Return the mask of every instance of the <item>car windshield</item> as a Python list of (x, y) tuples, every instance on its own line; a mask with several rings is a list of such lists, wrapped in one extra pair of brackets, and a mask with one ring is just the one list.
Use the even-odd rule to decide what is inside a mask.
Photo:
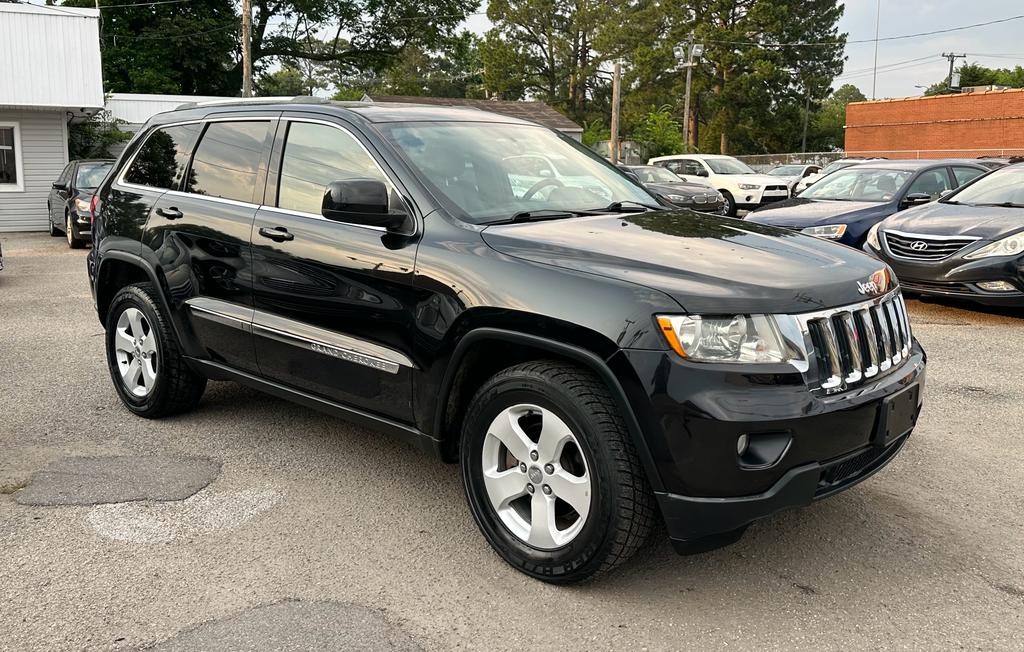
[(976, 205), (1016, 205), (1024, 206), (1024, 167), (1015, 166), (1002, 168), (994, 171), (970, 185), (944, 199), (943, 202)]
[(711, 158), (704, 159), (706, 164), (711, 168), (714, 173), (726, 175), (735, 174), (757, 174), (754, 170), (744, 163), (734, 158)]
[(831, 174), (816, 183), (800, 194), (800, 198), (827, 200), (862, 201), (884, 202), (892, 200), (914, 172), (908, 170), (897, 170), (873, 168), (866, 168), (858, 166)]
[(508, 219), (524, 213), (602, 210), (618, 202), (656, 206), (659, 201), (603, 159), (571, 140), (543, 127), (476, 122), (433, 122), (429, 123), (394, 123), (381, 125), (382, 132), (403, 152), (425, 181), (464, 213), (470, 221), (480, 223)]
[(800, 176), (804, 170), (804, 166), (800, 165), (782, 165), (771, 169), (768, 173), (769, 175), (786, 177), (787, 176)]
[(647, 183), (682, 183), (683, 181), (680, 177), (668, 169), (655, 166), (648, 167), (636, 167), (631, 169), (639, 176), (642, 182)]
[(111, 167), (112, 163), (90, 163), (79, 165), (76, 177), (75, 187), (79, 188), (94, 189), (98, 187)]

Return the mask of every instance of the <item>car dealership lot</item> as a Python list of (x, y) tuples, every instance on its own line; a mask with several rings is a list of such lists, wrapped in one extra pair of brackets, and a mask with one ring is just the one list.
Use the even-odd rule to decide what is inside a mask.
[[(752, 526), (738, 544), (703, 555), (677, 557), (660, 531), (635, 559), (608, 577), (581, 587), (559, 588), (528, 579), (501, 562), (480, 536), (463, 500), (457, 467), (438, 464), (402, 444), (301, 407), (228, 383), (212, 383), (197, 412), (163, 421), (142, 421), (121, 408), (104, 366), (102, 330), (91, 308), (84, 254), (44, 235), (0, 235), (6, 264), (0, 281), (0, 649), (132, 648), (154, 644), (174, 649), (219, 648), (234, 635), (295, 646), (504, 649), (738, 648), (1019, 647), (1024, 619), (1024, 440), (1019, 435), (1024, 409), (1024, 385), (1019, 361), (1024, 312), (970, 310), (950, 305), (908, 301), (914, 330), (930, 355), (924, 415), (905, 450), (889, 467), (857, 488), (805, 509), (781, 514)], [(159, 497), (162, 501), (87, 505), (101, 493)]]

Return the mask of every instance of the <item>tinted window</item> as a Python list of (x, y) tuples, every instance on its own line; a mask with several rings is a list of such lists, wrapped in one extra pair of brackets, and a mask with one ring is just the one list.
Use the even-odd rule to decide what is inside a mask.
[(954, 175), (956, 179), (957, 186), (961, 186), (985, 173), (984, 171), (965, 167), (953, 167)]
[(84, 163), (79, 165), (76, 175), (75, 188), (97, 188), (111, 167), (111, 163)]
[(260, 163), (269, 126), (268, 121), (251, 121), (247, 122), (213, 122), (208, 125), (196, 149), (185, 186), (186, 192), (252, 203)]
[(1018, 204), (1024, 206), (1024, 166), (1013, 166), (997, 170), (968, 187), (955, 193), (944, 200), (964, 204), (982, 205), (993, 204)]
[(67, 165), (64, 169), (61, 174), (58, 178), (57, 182), (61, 184), (66, 185), (69, 183), (72, 169), (74, 165), (73, 161)]
[(202, 124), (187, 124), (157, 129), (147, 139), (137, 154), (125, 176), (125, 181), (135, 184), (166, 189), (174, 189), (178, 188), (196, 138)]
[(387, 182), (373, 160), (352, 136), (343, 130), (325, 125), (299, 122), (292, 122), (289, 127), (281, 167), (278, 202), (278, 207), (319, 215), (326, 186), (331, 182), (357, 178), (374, 178)]
[(919, 193), (928, 195), (933, 199), (938, 198), (943, 191), (950, 190), (950, 182), (945, 169), (937, 169), (923, 172), (918, 178), (914, 180), (906, 194), (912, 194)]
[(0, 184), (18, 184), (17, 171), (17, 155), (20, 153), (16, 151), (14, 127), (5, 126), (0, 128)]

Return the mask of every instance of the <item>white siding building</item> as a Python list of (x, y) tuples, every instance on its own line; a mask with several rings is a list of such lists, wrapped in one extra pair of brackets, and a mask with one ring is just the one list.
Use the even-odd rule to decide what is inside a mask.
[(99, 43), (99, 12), (94, 9), (37, 6), (24, 4), (0, 3), (0, 98), (0, 231), (43, 230), (48, 224), (46, 202), (51, 186), (68, 162), (67, 125), (70, 120), (94, 114), (103, 108), (102, 72)]

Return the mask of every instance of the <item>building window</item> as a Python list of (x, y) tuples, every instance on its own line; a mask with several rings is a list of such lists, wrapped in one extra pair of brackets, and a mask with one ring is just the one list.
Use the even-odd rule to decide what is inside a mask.
[(17, 123), (10, 123), (0, 122), (0, 192), (11, 191), (23, 191), (22, 155), (19, 128)]

